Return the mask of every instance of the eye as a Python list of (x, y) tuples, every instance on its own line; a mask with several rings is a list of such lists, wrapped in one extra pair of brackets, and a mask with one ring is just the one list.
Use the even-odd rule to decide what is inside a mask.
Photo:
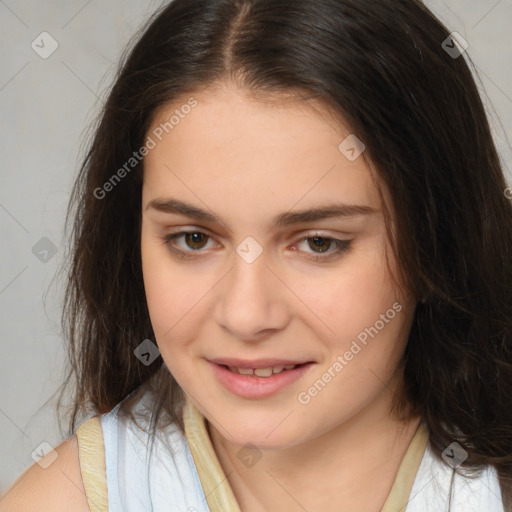
[[(162, 238), (163, 242), (169, 249), (172, 252), (182, 259), (194, 258), (194, 255), (188, 253), (199, 251), (204, 248), (210, 236), (200, 231), (190, 231), (188, 232), (181, 232), (173, 234), (167, 234)], [(174, 241), (179, 239), (185, 237), (183, 240), (187, 247), (193, 251), (185, 250), (176, 247)]]
[[(313, 249), (313, 253), (317, 253), (319, 256), (305, 256), (308, 260), (317, 261), (327, 260), (336, 257), (349, 250), (352, 240), (342, 240), (330, 237), (322, 236), (317, 233), (314, 234), (309, 234), (301, 239), (301, 243), (308, 242), (308, 247)], [(328, 252), (327, 256), (319, 255)], [(330, 250), (333, 246), (335, 250)]]

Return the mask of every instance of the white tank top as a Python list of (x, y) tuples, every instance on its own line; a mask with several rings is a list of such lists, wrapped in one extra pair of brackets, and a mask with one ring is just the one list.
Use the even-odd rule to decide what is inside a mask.
[[(91, 512), (241, 512), (210, 442), (203, 417), (190, 401), (186, 400), (184, 410), (185, 436), (174, 423), (156, 436), (151, 452), (149, 435), (138, 428), (131, 420), (118, 415), (120, 404), (109, 413), (87, 421), (77, 430), (82, 474)], [(497, 472), (493, 466), (487, 466), (476, 479), (466, 478), (460, 475), (447, 464), (435, 458), (428, 442), (428, 431), (422, 422), (404, 457), (389, 496), (381, 512), (504, 512)], [(135, 408), (135, 414), (142, 407), (147, 407), (149, 395), (145, 395)]]

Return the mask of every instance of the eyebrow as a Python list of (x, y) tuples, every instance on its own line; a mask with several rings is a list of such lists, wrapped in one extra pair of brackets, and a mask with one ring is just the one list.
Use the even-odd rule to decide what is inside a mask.
[[(362, 205), (357, 205), (335, 202), (313, 208), (292, 212), (285, 212), (276, 216), (273, 220), (272, 225), (274, 228), (288, 226), (303, 223), (308, 223), (330, 218), (343, 218), (375, 214), (380, 211), (370, 206)], [(154, 199), (147, 204), (146, 210), (151, 209), (170, 214), (178, 214), (192, 218), (199, 221), (215, 223), (220, 223), (227, 226), (227, 224), (219, 217), (198, 207), (186, 202), (172, 198)]]

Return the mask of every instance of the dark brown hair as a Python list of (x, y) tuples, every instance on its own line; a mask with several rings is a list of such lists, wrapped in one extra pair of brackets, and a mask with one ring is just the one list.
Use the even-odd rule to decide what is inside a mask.
[(262, 98), (291, 93), (301, 98), (316, 98), (343, 118), (366, 146), (365, 156), (375, 165), (381, 183), (390, 191), (395, 227), (387, 230), (407, 285), (419, 300), (401, 368), (405, 383), (403, 396), (397, 398), (393, 412), (402, 417), (422, 416), (430, 431), (430, 443), (437, 456), (455, 440), (469, 453), (461, 468), (478, 471), (488, 463), (498, 468), (503, 495), (508, 507), (512, 462), (512, 206), (504, 193), (506, 182), (467, 55), (456, 58), (443, 45), (450, 33), (419, 0), (175, 0), (155, 14), (123, 57), (119, 72), (102, 112), (71, 197), (66, 224), (73, 215), (69, 270), (63, 321), (72, 366), (64, 387), (74, 375), (76, 385), (69, 427), (73, 433), (80, 415), (106, 413), (122, 401), (121, 409), (129, 413), (144, 392), (151, 390), (155, 398), (154, 426), (160, 413), (183, 428), (177, 406), (184, 396), (162, 361), (146, 366), (134, 356), (134, 350), (145, 338), (155, 340), (148, 313), (142, 278), (140, 248), (141, 195), (143, 160), (101, 199), (96, 193), (143, 145), (156, 110), (206, 86), (228, 81)]

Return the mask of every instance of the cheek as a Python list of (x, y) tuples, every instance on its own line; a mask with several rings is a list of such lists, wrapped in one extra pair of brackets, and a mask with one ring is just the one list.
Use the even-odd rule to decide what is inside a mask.
[[(331, 344), (337, 348), (342, 349), (367, 328), (379, 322), (382, 314), (386, 315), (395, 302), (403, 303), (403, 299), (392, 278), (383, 253), (382, 245), (375, 239), (375, 247), (357, 251), (341, 266), (333, 272), (325, 283), (308, 283), (300, 291), (315, 314), (327, 326), (328, 330), (321, 328), (326, 334), (325, 340), (332, 340)], [(393, 320), (386, 324), (386, 331), (392, 323), (400, 323), (400, 314), (394, 315), (393, 309), (388, 316), (393, 316), (398, 322)], [(393, 260), (389, 261), (393, 266)]]
[[(326, 356), (316, 375), (300, 389), (306, 393), (312, 392), (312, 402), (317, 411), (332, 409), (332, 404), (338, 402), (344, 405), (329, 419), (334, 427), (340, 420), (354, 414), (385, 390), (398, 365), (407, 341), (413, 310), (411, 301), (397, 289), (384, 258), (376, 255), (368, 258), (360, 258), (357, 264), (352, 264), (349, 271), (343, 272), (331, 287), (328, 295), (316, 302), (318, 315), (324, 318), (333, 332), (323, 338), (326, 349)], [(327, 382), (325, 389), (320, 384), (318, 393), (316, 386), (319, 381)]]
[(194, 325), (193, 319), (197, 311), (196, 307), (206, 292), (205, 285), (188, 273), (180, 272), (180, 267), (173, 262), (165, 247), (152, 235), (143, 232), (141, 242), (141, 249), (143, 278), (147, 303), (151, 321), (158, 345), (163, 349), (169, 344), (168, 339), (183, 339), (179, 336)]
[(202, 323), (197, 320), (197, 316), (200, 312), (201, 298), (206, 293), (194, 277), (179, 270), (178, 266), (171, 261), (164, 248), (160, 247), (158, 243), (146, 244), (142, 243), (142, 269), (147, 303), (151, 322), (155, 336), (155, 340), (166, 366), (185, 390), (194, 384), (190, 377), (196, 373), (191, 365), (193, 358), (190, 352), (194, 347), (186, 341), (194, 339)]

